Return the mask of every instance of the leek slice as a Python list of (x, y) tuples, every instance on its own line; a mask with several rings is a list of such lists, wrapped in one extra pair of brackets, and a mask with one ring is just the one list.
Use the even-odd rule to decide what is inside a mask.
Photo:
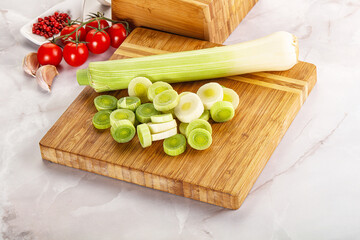
[(98, 112), (93, 116), (92, 121), (92, 122), (95, 128), (100, 129), (106, 129), (110, 127), (110, 117), (111, 111), (109, 110), (103, 110)]
[(187, 123), (181, 122), (179, 126), (179, 132), (184, 135), (186, 134), (186, 129), (189, 124), (190, 123)]
[(188, 123), (193, 120), (199, 118), (202, 114), (204, 110), (204, 106), (200, 98), (197, 94), (193, 93), (187, 93), (180, 97), (179, 104), (175, 107), (174, 111), (177, 118), (182, 122)]
[(141, 124), (137, 126), (137, 132), (140, 143), (143, 148), (149, 147), (152, 143), (152, 139), (150, 130), (147, 124)]
[(94, 104), (95, 106), (98, 111), (107, 110), (113, 110), (117, 108), (117, 101), (118, 101), (116, 97), (109, 95), (99, 95), (101, 96), (97, 96), (94, 100)]
[(131, 141), (135, 135), (135, 128), (133, 124), (128, 120), (121, 120), (114, 122), (110, 130), (112, 136), (116, 142), (121, 143), (125, 143)]
[(133, 124), (135, 124), (135, 116), (134, 112), (128, 109), (118, 109), (114, 111), (110, 114), (110, 122), (111, 126), (114, 125), (115, 122), (126, 119), (130, 121)]
[(223, 89), (220, 84), (213, 82), (205, 84), (198, 89), (197, 94), (200, 98), (203, 103), (206, 110), (209, 110), (214, 103), (223, 100)]
[(211, 135), (212, 133), (212, 128), (209, 122), (205, 120), (201, 119), (196, 119), (192, 121), (191, 121), (187, 127), (186, 130), (185, 134), (188, 138), (190, 133), (190, 132), (194, 130), (195, 129), (199, 128), (204, 129), (210, 133)]
[(227, 101), (231, 103), (232, 103), (234, 109), (236, 109), (239, 104), (239, 96), (233, 89), (227, 88), (223, 88), (223, 99), (221, 100), (226, 101)]
[(151, 122), (154, 123), (162, 123), (172, 121), (174, 119), (172, 114), (171, 113), (168, 113), (164, 114), (151, 116)]
[(153, 101), (156, 95), (157, 95), (166, 90), (171, 90), (173, 89), (171, 85), (168, 83), (160, 81), (153, 83), (148, 89), (147, 96), (150, 101)]
[(186, 149), (186, 138), (181, 134), (177, 134), (164, 140), (163, 144), (164, 152), (169, 155), (172, 156), (176, 156), (182, 154)]
[(173, 128), (169, 130), (162, 132), (154, 134), (152, 134), (152, 141), (156, 141), (168, 138), (169, 137), (173, 136), (177, 134), (177, 128), (175, 128), (177, 127)]
[(231, 103), (227, 101), (220, 101), (218, 102), (217, 102), (212, 106), (210, 110), (211, 118), (216, 122), (225, 122), (231, 120), (234, 116), (235, 112), (232, 103)]
[(136, 110), (136, 118), (139, 122), (144, 123), (150, 122), (151, 120), (151, 116), (156, 115), (158, 115), (162, 113), (158, 111), (157, 111), (152, 103), (147, 103), (140, 105)]
[(156, 95), (153, 101), (154, 106), (156, 110), (161, 111), (168, 111), (176, 107), (179, 102), (179, 98), (177, 92), (174, 90), (166, 90), (160, 93), (161, 94)]
[(117, 103), (117, 107), (120, 109), (128, 109), (132, 111), (135, 111), (137, 107), (139, 107), (141, 105), (141, 101), (140, 98), (136, 97), (122, 97), (124, 98), (120, 98)]
[(131, 80), (128, 85), (128, 93), (130, 97), (134, 96), (139, 97), (142, 103), (148, 102), (149, 100), (147, 96), (148, 89), (152, 84), (152, 83), (148, 78), (144, 77), (136, 77)]
[(204, 110), (204, 111), (200, 117), (198, 118), (201, 119), (208, 121), (210, 117), (210, 111), (208, 110)]
[(206, 130), (201, 128), (198, 128), (191, 131), (187, 139), (188, 140), (188, 144), (193, 148), (197, 150), (204, 150), (208, 148), (212, 143), (212, 138), (210, 133)]
[(172, 121), (161, 123), (147, 123), (148, 126), (151, 132), (152, 133), (156, 133), (163, 132), (169, 130), (173, 128), (176, 128), (177, 125), (176, 120), (172, 120)]

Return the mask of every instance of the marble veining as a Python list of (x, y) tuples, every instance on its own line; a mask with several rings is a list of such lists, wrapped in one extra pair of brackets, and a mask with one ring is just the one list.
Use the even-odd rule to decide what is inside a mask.
[[(0, 1), (0, 124), (0, 239), (165, 239), (360, 239), (360, 176), (358, 172), (360, 168), (360, 96), (360, 0), (260, 0), (224, 44), (231, 44), (256, 38), (280, 30), (292, 32), (300, 38), (300, 59), (316, 64), (318, 68), (318, 82), (263, 171), (246, 200), (239, 210), (233, 211), (105, 177), (50, 163), (41, 160), (38, 142), (82, 90), (75, 80), (75, 68), (62, 64), (59, 77), (55, 80), (51, 94), (41, 91), (34, 80), (22, 72), (21, 61), (26, 53), (36, 50), (36, 46), (24, 39), (19, 33), (21, 26), (60, 1), (56, 0), (12, 1)], [(104, 54), (97, 56), (92, 55), (88, 61), (104, 60), (110, 57), (115, 49), (111, 49)]]

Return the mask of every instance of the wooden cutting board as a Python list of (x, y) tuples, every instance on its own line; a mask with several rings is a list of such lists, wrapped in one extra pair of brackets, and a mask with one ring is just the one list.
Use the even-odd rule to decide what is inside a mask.
[(205, 40), (216, 43), (223, 43), (235, 29), (256, 3), (259, 0), (149, 0), (111, 0), (112, 19), (117, 20), (128, 20), (132, 25), (146, 27), (189, 37)]
[[(89, 87), (85, 88), (43, 138), (40, 142), (42, 158), (49, 161), (103, 175), (201, 201), (232, 209), (239, 208), (272, 154), (312, 89), (316, 82), (316, 67), (310, 63), (300, 62), (290, 70), (285, 72), (257, 73), (212, 80), (235, 90), (240, 95), (240, 102), (233, 120), (223, 124), (213, 123), (213, 142), (211, 147), (204, 151), (198, 151), (188, 147), (185, 153), (177, 157), (170, 157), (163, 152), (162, 141), (154, 142), (150, 148), (142, 149), (136, 136), (130, 143), (122, 144), (116, 143), (112, 138), (108, 130), (101, 131), (93, 128), (91, 120), (96, 110), (93, 104), (93, 100), (98, 94)], [(129, 58), (134, 57), (218, 46), (212, 43), (137, 27), (114, 54), (111, 59)], [(179, 93), (183, 91), (195, 91), (202, 85), (209, 81), (187, 82), (172, 85)], [(109, 93), (119, 98), (127, 95), (126, 89)]]

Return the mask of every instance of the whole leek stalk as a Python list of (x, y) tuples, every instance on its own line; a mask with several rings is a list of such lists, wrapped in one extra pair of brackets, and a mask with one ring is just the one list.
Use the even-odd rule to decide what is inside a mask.
[(224, 77), (254, 72), (269, 71), (281, 71), (291, 69), (298, 61), (298, 45), (297, 38), (293, 35), (287, 32), (277, 32), (265, 37), (250, 41), (227, 46), (223, 46), (205, 49), (157, 55), (135, 58), (90, 63), (88, 69), (81, 69), (77, 71), (77, 80), (80, 85), (89, 85), (99, 92), (122, 89), (126, 89), (129, 83), (133, 78), (141, 76), (149, 78), (152, 82), (161, 81), (172, 83)]

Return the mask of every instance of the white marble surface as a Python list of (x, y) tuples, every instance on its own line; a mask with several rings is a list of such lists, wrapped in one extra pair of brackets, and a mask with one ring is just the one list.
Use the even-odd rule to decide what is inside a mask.
[[(300, 40), (300, 59), (317, 64), (318, 70), (318, 82), (240, 209), (235, 211), (229, 210), (108, 178), (46, 162), (41, 160), (38, 143), (42, 137), (69, 105), (82, 89), (75, 81), (75, 69), (62, 64), (60, 75), (56, 80), (51, 95), (40, 91), (34, 80), (23, 73), (20, 63), (25, 54), (36, 49), (19, 34), (19, 28), (26, 22), (60, 1), (58, 0), (1, 0), (0, 5), (0, 134), (0, 239), (185, 239), (360, 239), (360, 126), (360, 0), (261, 0), (225, 43), (230, 44), (259, 37), (277, 30), (285, 30), (296, 34)], [(115, 50), (111, 50), (95, 59), (107, 59)]]

